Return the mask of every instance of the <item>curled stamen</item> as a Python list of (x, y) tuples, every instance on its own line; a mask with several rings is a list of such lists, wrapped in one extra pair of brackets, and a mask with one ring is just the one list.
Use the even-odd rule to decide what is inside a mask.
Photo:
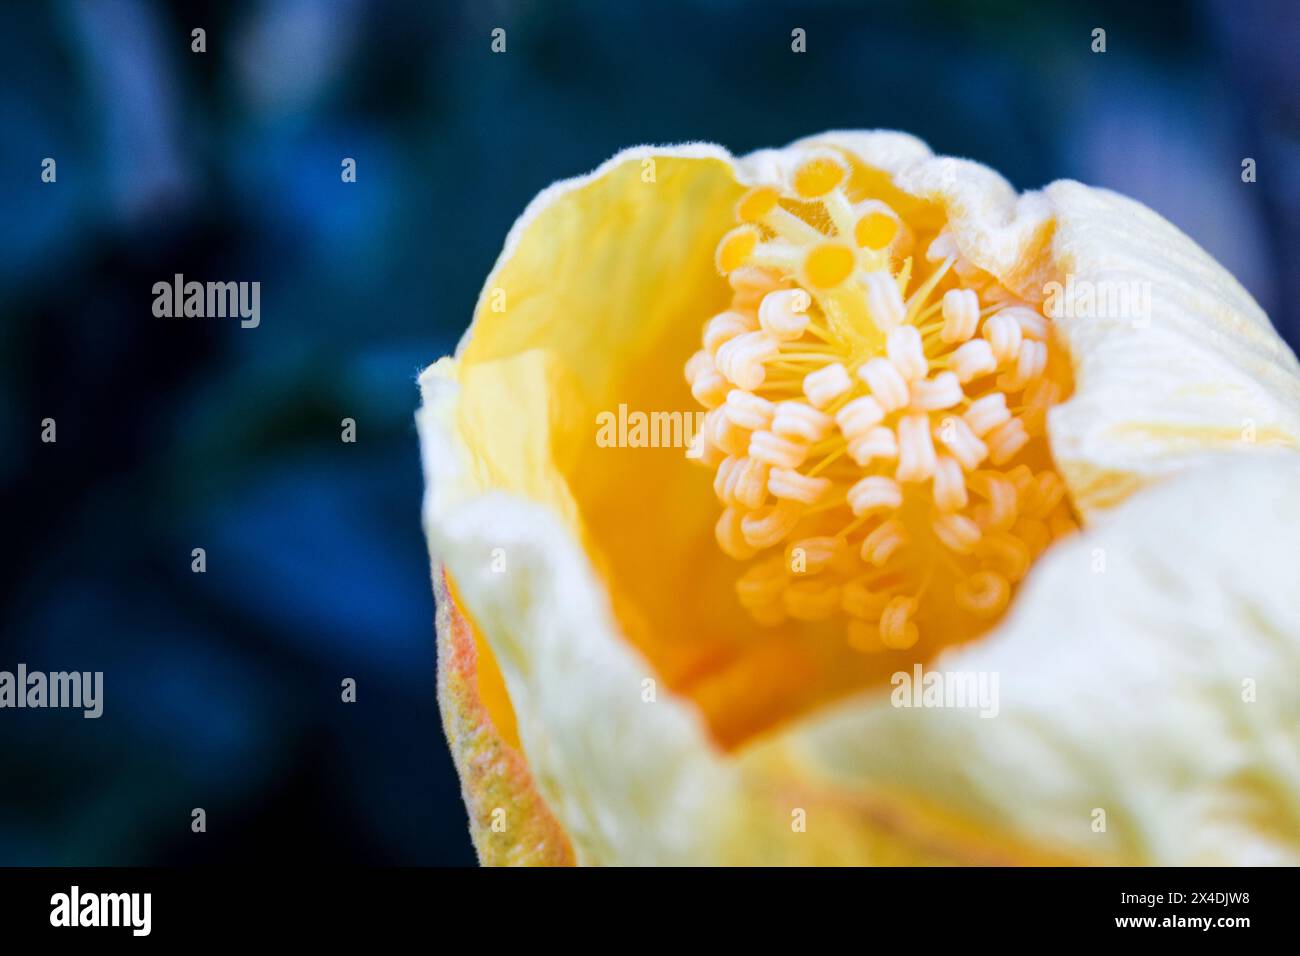
[(977, 294), (970, 289), (954, 289), (946, 292), (942, 300), (943, 327), (940, 336), (942, 341), (948, 345), (969, 340), (975, 333), (980, 315), (980, 308)]
[(941, 455), (937, 458), (933, 482), (933, 494), (936, 506), (942, 511), (951, 512), (958, 511), (966, 506), (968, 499), (965, 482), (961, 465), (953, 458), (947, 455)]
[(800, 504), (790, 501), (779, 501), (773, 505), (764, 507), (744, 516), (740, 520), (740, 530), (745, 543), (753, 548), (760, 549), (770, 547), (781, 542), (793, 530), (799, 519), (802, 509)]
[(960, 382), (964, 384), (996, 370), (997, 360), (989, 343), (983, 339), (975, 339), (966, 342), (957, 348), (952, 355), (952, 367)]
[(860, 551), (861, 558), (876, 567), (882, 567), (902, 548), (909, 542), (905, 526), (898, 519), (890, 518), (869, 533), (862, 543)]
[(988, 448), (975, 434), (964, 418), (949, 415), (942, 420), (933, 435), (958, 462), (964, 471), (973, 471), (988, 455)]
[(1031, 560), (1031, 550), (1021, 538), (1005, 532), (993, 532), (984, 535), (974, 551), (983, 561), (1012, 582), (1019, 581), (1028, 570)]
[(1029, 437), (1023, 423), (1018, 418), (1010, 418), (994, 429), (985, 436), (992, 463), (996, 465), (1002, 465), (1012, 458), (1027, 444)]
[(814, 622), (828, 619), (839, 609), (840, 597), (840, 586), (817, 580), (795, 581), (787, 587), (782, 597), (784, 610), (793, 619)]
[(848, 441), (847, 454), (860, 466), (864, 466), (874, 459), (891, 460), (897, 459), (898, 449), (896, 436), (893, 430), (882, 426), (876, 426), (856, 435)]
[(812, 444), (820, 441), (829, 435), (835, 422), (830, 416), (801, 402), (787, 401), (775, 406), (775, 411), (770, 426), (772, 431), (780, 437)]
[(981, 539), (982, 533), (980, 527), (971, 519), (964, 515), (953, 513), (944, 513), (935, 516), (932, 522), (932, 529), (943, 545), (954, 553), (963, 555), (970, 554)]
[(928, 416), (921, 414), (911, 414), (900, 419), (898, 425), (898, 441), (899, 451), (896, 477), (899, 482), (917, 482), (926, 480), (933, 474), (936, 462), (936, 455), (930, 432)]
[(786, 550), (786, 558), (787, 566), (792, 573), (814, 575), (824, 570), (844, 552), (843, 541), (835, 535), (801, 539), (789, 545)]
[(906, 381), (895, 365), (888, 358), (873, 358), (858, 369), (858, 376), (869, 387), (872, 395), (886, 413), (905, 407), (911, 396)]
[(718, 314), (706, 324), (702, 339), (705, 350), (711, 356), (715, 356), (719, 348), (725, 343), (746, 332), (755, 331), (758, 323), (751, 316), (735, 311), (730, 310)]
[(728, 419), (738, 426), (753, 431), (765, 429), (771, 425), (776, 407), (771, 401), (739, 389), (733, 389), (727, 394), (723, 409)]
[(746, 454), (751, 440), (750, 432), (730, 421), (720, 407), (712, 410), (705, 417), (705, 431), (713, 445), (732, 456), (741, 457)]
[(1009, 600), (1010, 586), (1005, 577), (993, 571), (983, 570), (974, 573), (954, 586), (954, 596), (959, 606), (971, 613), (986, 618), (994, 617), (1002, 612)]
[(984, 396), (974, 401), (962, 417), (977, 437), (983, 438), (995, 428), (1009, 420), (1011, 416), (1006, 404), (1006, 395), (1000, 392), (995, 392)]
[(1018, 324), (1024, 337), (1038, 341), (1044, 341), (1047, 336), (1047, 320), (1035, 310), (1025, 306), (1010, 306), (999, 311), (996, 315), (1010, 318)]
[(844, 436), (849, 439), (865, 434), (868, 430), (883, 421), (886, 411), (878, 400), (871, 396), (861, 396), (845, 405), (835, 416), (835, 422)]
[(868, 621), (877, 621), (892, 596), (889, 592), (876, 591), (869, 584), (866, 577), (849, 580), (843, 586), (841, 592), (841, 607), (848, 615)]
[(886, 476), (868, 476), (861, 479), (850, 488), (847, 494), (847, 501), (854, 515), (860, 517), (867, 514), (880, 511), (891, 512), (897, 509), (902, 503), (902, 490), (897, 481)]
[(791, 469), (779, 468), (771, 468), (766, 486), (773, 496), (779, 499), (789, 500), (811, 505), (817, 503), (829, 490), (833, 484), (829, 479), (807, 476)]
[(919, 638), (919, 632), (916, 626), (910, 619), (915, 612), (917, 605), (917, 599), (900, 595), (892, 599), (887, 605), (880, 618), (879, 633), (881, 642), (889, 649), (902, 650), (915, 646)]
[(1022, 339), (1022, 329), (1017, 321), (1003, 312), (991, 316), (985, 321), (982, 335), (988, 342), (995, 358), (1000, 365), (1012, 362), (1017, 359)]
[(768, 431), (757, 431), (751, 436), (747, 449), (749, 456), (773, 466), (789, 469), (798, 469), (805, 461), (809, 452), (809, 446), (804, 443), (790, 440)]
[(958, 405), (964, 397), (960, 382), (952, 371), (939, 372), (932, 380), (919, 380), (912, 383), (910, 407), (916, 411), (938, 411)]
[(886, 272), (879, 271), (866, 274), (863, 279), (865, 287), (868, 311), (873, 322), (881, 332), (889, 332), (901, 323), (905, 314), (905, 306), (896, 280)]
[(886, 340), (886, 353), (889, 359), (905, 381), (912, 382), (923, 378), (928, 370), (928, 363), (924, 353), (921, 336), (915, 327), (908, 325), (892, 329), (888, 334)]
[(763, 505), (766, 497), (768, 481), (768, 466), (751, 458), (728, 458), (719, 468), (718, 477), (715, 481), (715, 491), (724, 504), (741, 506), (746, 509), (753, 510)]
[(784, 565), (780, 557), (770, 560), (761, 562), (748, 569), (736, 583), (737, 597), (742, 605), (748, 608), (768, 606), (779, 602), (788, 582)]
[(837, 398), (851, 390), (852, 382), (843, 364), (835, 362), (804, 376), (802, 388), (804, 393), (815, 408), (823, 410)]
[(809, 325), (810, 319), (807, 313), (810, 303), (810, 296), (802, 289), (773, 291), (763, 298), (758, 313), (758, 320), (763, 330), (782, 341), (792, 341), (801, 337)]
[(723, 343), (719, 348), (715, 358), (718, 371), (739, 388), (750, 391), (762, 384), (766, 375), (762, 362), (777, 355), (779, 351), (779, 343), (764, 331), (754, 331), (741, 334)]
[(728, 507), (723, 512), (715, 526), (715, 537), (722, 551), (736, 560), (746, 560), (756, 554), (756, 548), (747, 542), (742, 530), (743, 514), (736, 509)]

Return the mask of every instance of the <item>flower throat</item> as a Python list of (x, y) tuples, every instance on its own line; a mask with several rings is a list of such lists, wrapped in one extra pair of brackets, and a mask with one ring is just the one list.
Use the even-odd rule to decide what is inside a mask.
[(714, 533), (721, 550), (744, 566), (735, 587), (739, 601), (757, 623), (840, 622), (849, 645), (865, 653), (912, 648), (922, 639), (944, 645), (977, 635), (1000, 616), (1034, 560), (1057, 538), (1077, 528), (1045, 440), (1046, 412), (1069, 393), (1069, 370), (1041, 311), (962, 258), (948, 229), (915, 229), (882, 200), (850, 188), (849, 168), (837, 153), (814, 153), (793, 172), (788, 189), (752, 188), (736, 204), (737, 225), (720, 241), (714, 258), (734, 293), (730, 308), (705, 322), (701, 348), (685, 363), (692, 394), (708, 411), (693, 454), (715, 472), (714, 487), (722, 508)]

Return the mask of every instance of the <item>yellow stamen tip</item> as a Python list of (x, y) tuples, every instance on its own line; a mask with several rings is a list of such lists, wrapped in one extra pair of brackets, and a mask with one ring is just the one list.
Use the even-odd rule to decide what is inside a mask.
[(856, 257), (852, 249), (839, 243), (824, 243), (809, 251), (804, 263), (804, 272), (808, 283), (814, 287), (826, 289), (834, 288), (844, 282), (852, 273), (856, 265)]
[(842, 183), (847, 175), (847, 170), (843, 163), (831, 156), (817, 156), (807, 160), (795, 170), (791, 184), (798, 195), (805, 199), (817, 199), (829, 193)]
[(886, 248), (894, 239), (898, 231), (898, 223), (891, 217), (881, 212), (870, 212), (857, 221), (854, 231), (854, 237), (858, 247), (880, 250)]
[(741, 222), (750, 223), (759, 221), (776, 207), (779, 199), (779, 192), (773, 187), (756, 187), (745, 194), (738, 202), (736, 208), (736, 218)]
[(760, 238), (759, 230), (747, 225), (735, 228), (726, 234), (719, 243), (715, 255), (715, 263), (719, 272), (723, 274), (729, 274), (747, 263), (754, 251)]

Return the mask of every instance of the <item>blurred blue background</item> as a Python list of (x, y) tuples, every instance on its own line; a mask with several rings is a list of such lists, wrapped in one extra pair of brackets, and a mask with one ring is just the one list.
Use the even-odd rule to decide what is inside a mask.
[[(168, 3), (106, 0), (8, 6), (1, 15), (0, 286), (2, 484), (6, 538), (0, 668), (104, 670), (105, 716), (94, 722), (76, 712), (0, 710), (0, 864), (111, 864), (280, 861), (461, 864), (474, 860), (434, 701), (433, 605), (419, 512), (422, 485), (413, 422), (417, 370), (454, 347), (511, 222), (535, 193), (555, 179), (587, 171), (624, 145), (706, 138), (741, 152), (831, 128), (897, 128), (995, 167), (1022, 189), (1067, 176), (1132, 194), (1178, 224), (1238, 275), (1294, 345), (1300, 324), (1300, 89), (1296, 66), (1300, 21), (1294, 3), (838, 2), (769, 3), (351, 2)], [(245, 331), (232, 319), (154, 319), (151, 286), (179, 272), (198, 280), (260, 280), (262, 325)], [(208, 833), (190, 833), (191, 808), (207, 809)], [(58, 443), (40, 443), (40, 420), (57, 419)], [(358, 703), (340, 703), (342, 678), (358, 680)], [(58, 183), (40, 182), (42, 158), (57, 158)], [(340, 182), (341, 158), (357, 159), (357, 183)], [(792, 28), (807, 30), (807, 54), (790, 53)], [(207, 549), (207, 573), (190, 573), (193, 547)], [(357, 420), (357, 443), (340, 442), (341, 418)], [(1092, 28), (1107, 29), (1107, 53), (1090, 52)], [(1257, 159), (1258, 183), (1241, 182), (1242, 158)], [(190, 52), (192, 28), (207, 30), (207, 53)], [(490, 32), (507, 29), (507, 53), (491, 53)]]

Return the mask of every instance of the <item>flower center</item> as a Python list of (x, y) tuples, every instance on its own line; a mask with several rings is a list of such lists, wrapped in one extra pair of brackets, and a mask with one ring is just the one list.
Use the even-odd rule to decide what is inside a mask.
[(849, 170), (836, 153), (810, 157), (793, 174), (788, 191), (762, 186), (743, 195), (735, 210), (739, 224), (718, 244), (715, 263), (734, 291), (731, 307), (705, 323), (702, 348), (685, 363), (693, 396), (709, 410), (693, 454), (716, 472), (714, 487), (724, 509), (716, 525), (716, 541), (727, 555), (748, 565), (735, 585), (739, 601), (758, 624), (840, 621), (849, 645), (864, 652), (911, 649), (924, 635), (943, 645), (975, 635), (1003, 613), (1017, 584), (1051, 541), (1077, 528), (1045, 438), (1045, 415), (1070, 389), (1068, 366), (1052, 342), (1050, 320), (961, 256), (949, 231), (914, 229), (883, 201), (849, 187)]

